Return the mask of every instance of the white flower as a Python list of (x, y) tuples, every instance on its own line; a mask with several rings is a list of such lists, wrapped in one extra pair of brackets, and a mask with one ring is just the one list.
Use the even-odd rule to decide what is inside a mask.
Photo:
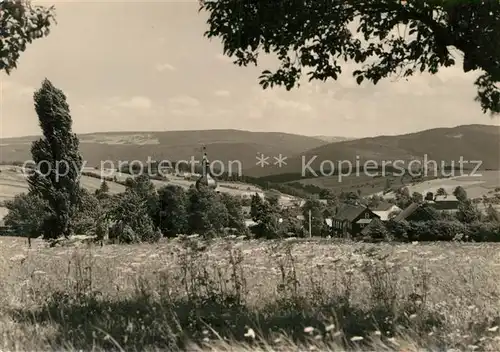
[(331, 324), (325, 327), (325, 331), (329, 331), (334, 329), (335, 327), (335, 325), (333, 324)]
[(243, 335), (246, 337), (248, 337), (254, 339), (255, 337), (255, 333), (253, 329), (249, 328), (247, 332)]

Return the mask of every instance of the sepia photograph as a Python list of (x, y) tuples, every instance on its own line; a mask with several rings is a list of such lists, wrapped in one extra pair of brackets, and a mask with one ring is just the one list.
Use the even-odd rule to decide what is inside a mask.
[(385, 351), (403, 352), (500, 351), (500, 0), (0, 0), (0, 351)]

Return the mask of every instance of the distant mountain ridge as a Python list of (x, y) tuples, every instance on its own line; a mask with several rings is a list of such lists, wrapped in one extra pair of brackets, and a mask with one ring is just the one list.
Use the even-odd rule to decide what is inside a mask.
[[(183, 160), (201, 160), (201, 147), (205, 144), (210, 160), (219, 160), (225, 164), (229, 161), (238, 160), (242, 165), (242, 169), (247, 169), (256, 165), (256, 156), (262, 154), (270, 156), (279, 154), (292, 155), (327, 144), (327, 142), (313, 137), (277, 132), (256, 132), (228, 129), (217, 129), (215, 130), (194, 130), (150, 132), (103, 132), (82, 134), (78, 135), (80, 142), (80, 150), (88, 166), (98, 166), (102, 160), (121, 161), (131, 161), (135, 160), (146, 161), (148, 157), (154, 160), (167, 160), (172, 161)], [(7, 162), (31, 160), (30, 150), (32, 142), (40, 136), (27, 136), (23, 137), (0, 139), (0, 161)]]
[[(368, 160), (373, 160), (380, 165), (383, 161), (392, 162), (399, 160), (407, 162), (415, 159), (422, 160), (426, 154), (428, 160), (435, 160), (440, 168), (442, 163), (450, 165), (453, 160), (457, 167), (460, 159), (471, 161), (481, 161), (481, 169), (500, 170), (500, 126), (474, 124), (448, 128), (438, 128), (401, 135), (372, 137), (332, 143), (314, 148), (298, 155), (288, 157), (284, 166), (270, 165), (264, 168), (256, 167), (246, 171), (247, 176), (260, 177), (287, 174), (301, 174), (303, 166), (307, 165), (314, 170), (320, 170), (321, 162), (326, 169), (331, 160), (336, 168), (339, 161), (350, 161), (355, 168), (356, 159), (361, 165)], [(473, 162), (463, 167), (474, 167)]]
[[(312, 169), (318, 170), (322, 161), (327, 160), (333, 161), (348, 160), (354, 164), (357, 158), (361, 165), (367, 160), (373, 160), (377, 162), (401, 160), (408, 162), (414, 159), (421, 159), (425, 156), (440, 163), (458, 162), (461, 156), (466, 160), (482, 160), (481, 169), (500, 170), (500, 126), (474, 124), (447, 128), (438, 128), (400, 135), (382, 136), (348, 140), (329, 143), (319, 138), (279, 132), (254, 132), (228, 129), (210, 130), (151, 132), (104, 132), (83, 134), (79, 135), (81, 152), (88, 166), (98, 166), (102, 160), (121, 161), (145, 160), (149, 157), (154, 160), (189, 160), (193, 157), (197, 160), (201, 160), (201, 146), (206, 145), (209, 160), (218, 160), (224, 163), (237, 160), (241, 163), (244, 176), (263, 177), (284, 174), (297, 174), (299, 179), (302, 168), (302, 156), (306, 163), (314, 157), (314, 162), (309, 164)], [(31, 159), (30, 150), (31, 142), (40, 137), (34, 136), (0, 139), (0, 162), (22, 161)], [(262, 154), (268, 158), (264, 167), (256, 166), (257, 156)], [(286, 158), (282, 167), (275, 165), (279, 153)]]

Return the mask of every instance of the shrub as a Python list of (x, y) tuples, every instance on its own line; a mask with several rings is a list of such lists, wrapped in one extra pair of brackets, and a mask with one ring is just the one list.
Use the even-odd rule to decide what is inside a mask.
[(409, 240), (428, 241), (451, 241), (455, 238), (457, 234), (462, 234), (467, 232), (467, 226), (459, 221), (452, 221), (439, 220), (435, 221), (426, 221), (410, 223), (410, 227), (408, 233)]
[(406, 221), (394, 222), (396, 221), (390, 220), (389, 220), (386, 225), (387, 229), (392, 235), (394, 239), (401, 241), (409, 241), (410, 239), (411, 234), (409, 235), (410, 228), (410, 224)]
[(77, 211), (74, 217), (74, 230), (75, 234), (80, 235), (95, 235), (97, 231), (97, 224), (101, 211), (101, 206), (99, 202), (98, 198), (85, 189), (82, 189), (80, 199), (78, 204)]
[(494, 222), (475, 222), (468, 225), (468, 235), (471, 240), (478, 242), (500, 242), (500, 223)]
[(158, 235), (154, 228), (153, 222), (149, 214), (149, 209), (147, 201), (143, 199), (136, 191), (129, 189), (125, 192), (114, 196), (112, 200), (112, 209), (108, 212), (107, 216), (114, 224), (109, 233), (109, 238), (116, 241), (126, 243), (133, 243), (145, 241), (154, 241), (158, 239)]
[(49, 216), (48, 203), (40, 197), (34, 194), (29, 194), (24, 193), (17, 195), (11, 200), (5, 201), (5, 206), (9, 211), (4, 219), (5, 225), (11, 227), (11, 230), (14, 235), (23, 236), (28, 236), (34, 238), (39, 236), (42, 234), (44, 221)]
[(394, 237), (388, 230), (385, 224), (381, 221), (377, 220), (373, 220), (368, 226), (364, 232), (367, 234), (363, 236), (363, 241), (377, 241), (375, 242), (384, 241), (393, 241)]

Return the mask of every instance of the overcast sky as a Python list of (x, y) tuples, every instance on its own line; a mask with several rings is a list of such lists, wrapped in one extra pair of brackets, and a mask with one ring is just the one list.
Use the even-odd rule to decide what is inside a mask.
[(37, 40), (22, 54), (18, 69), (8, 76), (1, 72), (1, 94), (0, 137), (41, 134), (33, 105), (33, 93), (46, 77), (66, 94), (71, 108), (75, 132), (179, 130), (232, 128), (259, 131), (278, 131), (301, 134), (359, 137), (386, 134), (397, 134), (437, 127), (449, 127), (465, 124), (499, 124), (499, 117), (493, 120), (487, 115), (483, 115), (478, 104), (473, 101), (475, 94), (473, 83), (476, 73), (464, 75), (459, 67), (445, 69), (436, 76), (422, 75), (403, 81), (386, 81), (373, 86), (370, 82), (358, 87), (348, 72), (338, 81), (305, 84), (298, 89), (288, 92), (284, 89), (264, 90), (258, 85), (258, 76), (262, 70), (275, 67), (271, 59), (262, 67), (238, 67), (222, 56), (221, 43), (202, 37), (206, 28), (206, 13), (199, 13), (197, 1), (152, 3), (148, 2), (55, 2), (58, 22), (48, 37)]

